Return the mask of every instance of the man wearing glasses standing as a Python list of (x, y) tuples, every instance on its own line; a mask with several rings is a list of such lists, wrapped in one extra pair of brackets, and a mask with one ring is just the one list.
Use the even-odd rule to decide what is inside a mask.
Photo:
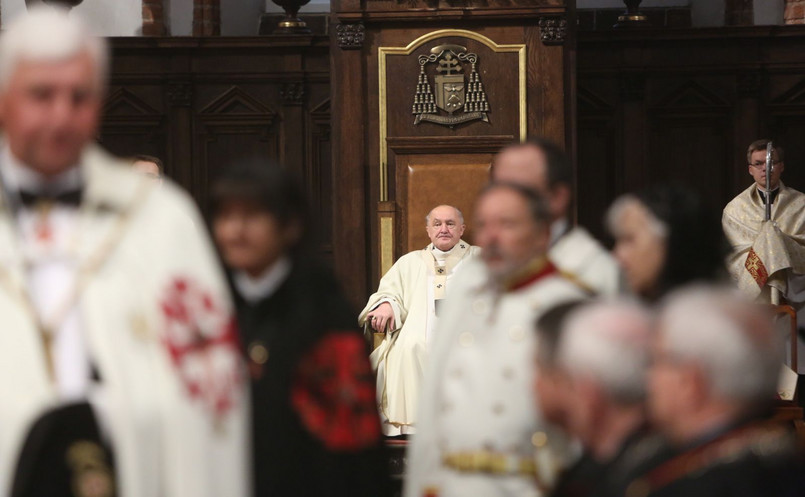
[[(763, 139), (752, 143), (747, 150), (748, 170), (755, 182), (730, 202), (723, 211), (722, 223), (726, 235), (732, 247), (732, 252), (728, 258), (728, 269), (741, 290), (750, 296), (766, 302), (771, 302), (772, 288), (776, 288), (786, 301), (800, 311), (805, 303), (805, 194), (784, 185), (780, 179), (784, 169), (784, 149), (774, 144), (771, 153), (771, 174), (767, 192), (766, 155), (768, 140)], [(771, 204), (771, 220), (765, 220), (765, 209), (767, 198)]]

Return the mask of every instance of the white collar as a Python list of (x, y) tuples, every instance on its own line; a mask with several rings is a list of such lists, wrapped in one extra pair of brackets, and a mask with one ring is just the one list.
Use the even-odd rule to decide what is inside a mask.
[(33, 192), (48, 193), (57, 193), (80, 187), (82, 183), (80, 167), (73, 167), (52, 178), (45, 177), (20, 161), (13, 155), (8, 144), (4, 142), (0, 156), (0, 173), (9, 192), (16, 192), (22, 189)]
[(459, 245), (460, 241), (448, 250), (444, 251), (438, 248), (434, 244), (432, 247), (432, 251), (434, 256), (437, 261), (444, 261), (456, 248)]
[(550, 227), (550, 246), (552, 246), (568, 231), (569, 225), (567, 219), (563, 217), (553, 222)]
[(238, 292), (244, 299), (250, 303), (254, 303), (270, 296), (276, 292), (280, 286), (286, 279), (290, 272), (292, 265), (291, 260), (287, 257), (282, 257), (269, 267), (263, 274), (254, 279), (244, 272), (240, 271), (233, 272), (233, 282)]

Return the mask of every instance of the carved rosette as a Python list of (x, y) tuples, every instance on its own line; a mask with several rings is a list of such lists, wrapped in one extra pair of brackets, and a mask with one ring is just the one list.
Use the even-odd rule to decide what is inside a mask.
[(284, 84), (280, 91), (280, 95), (284, 105), (302, 105), (305, 91), (303, 82), (290, 82)]
[(191, 84), (184, 82), (172, 82), (168, 84), (167, 94), (170, 105), (180, 107), (187, 107), (191, 105), (192, 101), (192, 94), (193, 90)]
[(739, 97), (746, 98), (757, 98), (760, 96), (762, 80), (762, 75), (758, 72), (739, 73), (737, 80), (737, 88)]
[(336, 37), (339, 47), (344, 50), (359, 49), (363, 47), (365, 36), (365, 27), (363, 23), (351, 23), (349, 24), (341, 23), (336, 26)]
[(548, 17), (543, 17), (539, 19), (540, 38), (543, 44), (548, 45), (560, 45), (564, 43), (567, 35), (567, 19), (563, 17), (553, 16)]
[(638, 101), (643, 100), (645, 96), (646, 80), (645, 75), (641, 73), (623, 73), (619, 80), (619, 93), (622, 101)]

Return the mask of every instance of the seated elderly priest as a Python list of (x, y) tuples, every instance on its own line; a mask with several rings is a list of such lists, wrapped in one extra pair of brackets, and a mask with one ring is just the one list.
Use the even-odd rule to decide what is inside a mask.
[(381, 279), (377, 292), (372, 295), (359, 317), (359, 324), (367, 322), (377, 331), (388, 331), (384, 340), (371, 356), (373, 366), (377, 372), (377, 392), (384, 434), (390, 437), (414, 433), (421, 385), (426, 366), (429, 346), (439, 307), (447, 296), (454, 275), (471, 259), (478, 254), (479, 249), (460, 239), (465, 229), (463, 214), (455, 206), (441, 205), (432, 209), (425, 218), (426, 230), (431, 242), (427, 247), (409, 253), (400, 258)]

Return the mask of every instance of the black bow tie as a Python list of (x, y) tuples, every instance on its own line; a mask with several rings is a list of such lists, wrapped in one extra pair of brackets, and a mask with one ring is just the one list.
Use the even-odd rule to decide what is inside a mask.
[(33, 207), (44, 204), (56, 204), (71, 207), (79, 207), (82, 197), (82, 188), (63, 191), (55, 194), (31, 192), (22, 190), (18, 192), (22, 205), (26, 207)]
[[(770, 203), (773, 204), (776, 198), (779, 193), (779, 188), (776, 189), (771, 191), (770, 194)], [(766, 192), (762, 191), (763, 190), (758, 189), (758, 193), (759, 193), (761, 199), (764, 203), (765, 205), (766, 199)]]

